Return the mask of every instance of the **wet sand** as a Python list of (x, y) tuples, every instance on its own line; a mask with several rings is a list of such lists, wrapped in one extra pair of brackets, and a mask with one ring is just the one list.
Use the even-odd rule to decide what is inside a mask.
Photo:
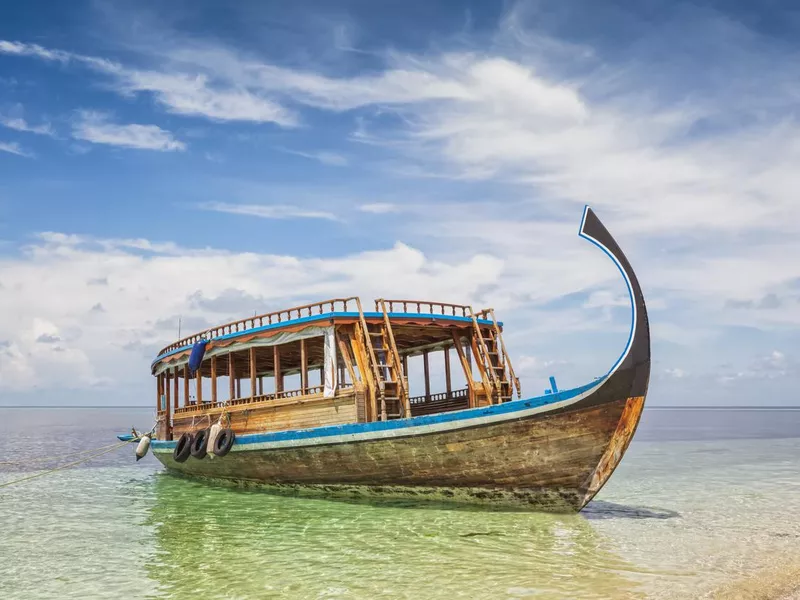
[(784, 559), (777, 565), (757, 572), (751, 576), (737, 580), (715, 591), (710, 597), (716, 600), (800, 600), (800, 559), (790, 562)]

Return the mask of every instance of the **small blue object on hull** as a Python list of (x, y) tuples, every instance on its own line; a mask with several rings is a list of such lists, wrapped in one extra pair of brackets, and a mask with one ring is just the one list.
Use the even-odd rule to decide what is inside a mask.
[(189, 370), (193, 374), (199, 369), (202, 362), (206, 346), (208, 342), (207, 340), (200, 340), (193, 345), (188, 364)]

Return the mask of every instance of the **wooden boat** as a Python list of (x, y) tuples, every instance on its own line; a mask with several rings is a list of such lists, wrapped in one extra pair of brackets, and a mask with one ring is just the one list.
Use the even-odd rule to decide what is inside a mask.
[[(553, 378), (545, 395), (524, 399), (492, 308), (475, 313), (469, 306), (411, 300), (376, 300), (374, 311), (364, 311), (358, 298), (335, 299), (244, 319), (184, 338), (164, 348), (151, 365), (157, 381), (157, 424), (151, 450), (169, 471), (197, 477), (263, 486), (275, 492), (336, 498), (404, 498), (441, 500), (558, 511), (581, 510), (602, 487), (619, 463), (632, 438), (642, 412), (650, 374), (649, 324), (641, 288), (625, 255), (592, 210), (586, 206), (578, 234), (604, 251), (616, 263), (627, 285), (631, 302), (631, 331), (624, 350), (607, 374), (579, 387), (559, 391)], [(445, 391), (431, 393), (430, 356), (443, 354)], [(422, 378), (409, 377), (409, 358), (422, 356)], [(409, 386), (422, 381), (425, 394), (412, 396)], [(453, 389), (453, 373), (463, 377), (464, 387)], [(310, 380), (318, 372), (319, 384)]]

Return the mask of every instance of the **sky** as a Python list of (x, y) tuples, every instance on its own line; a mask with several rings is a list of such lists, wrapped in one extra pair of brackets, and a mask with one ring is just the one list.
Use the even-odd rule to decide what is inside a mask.
[(789, 2), (557, 1), (309, 1), (31, 2), (3, 2), (0, 23), (0, 405), (151, 405), (156, 393), (148, 367), (159, 349), (183, 334), (238, 318), (332, 297), (417, 298), (495, 308), (525, 395), (540, 395), (553, 374), (562, 388), (580, 385), (609, 370), (627, 340), (630, 310), (624, 283), (612, 262), (576, 234), (584, 205), (589, 203), (619, 242), (641, 280), (650, 315), (654, 363), (648, 402), (652, 406), (800, 405), (800, 126), (800, 9)]

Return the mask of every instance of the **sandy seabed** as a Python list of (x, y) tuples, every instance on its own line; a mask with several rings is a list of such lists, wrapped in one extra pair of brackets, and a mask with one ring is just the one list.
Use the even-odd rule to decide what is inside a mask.
[(783, 560), (777, 565), (756, 572), (751, 576), (736, 580), (718, 589), (708, 597), (717, 600), (800, 600), (800, 558), (790, 561)]

